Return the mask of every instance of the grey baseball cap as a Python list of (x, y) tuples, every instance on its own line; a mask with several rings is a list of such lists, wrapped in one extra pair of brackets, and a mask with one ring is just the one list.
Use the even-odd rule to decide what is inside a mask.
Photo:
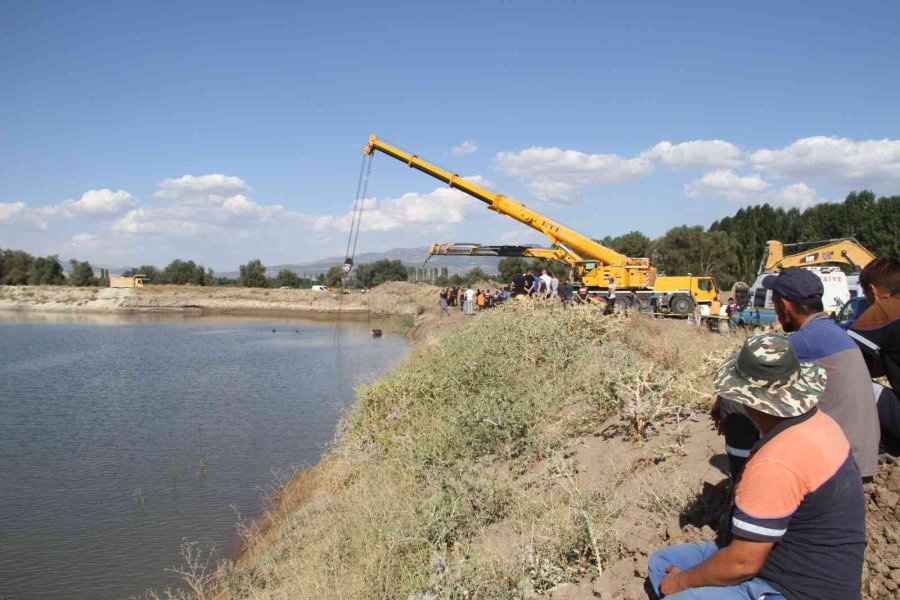
[(780, 296), (795, 303), (806, 305), (821, 301), (824, 291), (824, 287), (820, 279), (811, 271), (798, 267), (788, 267), (776, 275), (770, 275), (764, 278), (761, 283), (764, 288), (774, 291)]

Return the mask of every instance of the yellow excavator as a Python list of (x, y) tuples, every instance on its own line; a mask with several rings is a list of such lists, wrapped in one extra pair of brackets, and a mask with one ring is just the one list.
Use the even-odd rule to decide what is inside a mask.
[(463, 246), (477, 247), (480, 252), (508, 252), (518, 249), (523, 254), (479, 254), (501, 256), (522, 256), (560, 260), (574, 267), (576, 275), (592, 294), (602, 296), (607, 294), (610, 282), (615, 282), (618, 291), (634, 291), (642, 298), (657, 294), (661, 305), (676, 314), (687, 314), (692, 312), (696, 304), (708, 304), (718, 294), (718, 288), (713, 278), (708, 276), (690, 276), (658, 277), (649, 259), (628, 257), (528, 207), (521, 202), (490, 190), (420, 158), (379, 138), (372, 134), (364, 150), (365, 154), (372, 156), (376, 151), (383, 153), (449, 185), (485, 203), (489, 209), (512, 218), (544, 234), (553, 242), (551, 248), (534, 248), (510, 246), (483, 246), (476, 244), (452, 244), (445, 248), (461, 255)]
[[(773, 240), (768, 241), (760, 264), (759, 273), (767, 273), (776, 272), (791, 266), (800, 266), (819, 265), (829, 263), (839, 263), (852, 266), (855, 271), (859, 271), (876, 257), (853, 238), (839, 238), (835, 239), (787, 244)], [(810, 246), (814, 244), (819, 245), (797, 253), (784, 256), (785, 248), (800, 246)]]

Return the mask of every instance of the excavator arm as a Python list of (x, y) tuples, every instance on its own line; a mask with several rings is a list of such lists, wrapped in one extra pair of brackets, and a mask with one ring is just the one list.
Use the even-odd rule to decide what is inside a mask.
[[(787, 267), (817, 265), (832, 263), (840, 263), (853, 266), (855, 270), (860, 270), (876, 257), (853, 238), (836, 239), (788, 244), (773, 240), (767, 242), (765, 252), (760, 267), (760, 273), (765, 272), (779, 271)], [(784, 249), (789, 247), (800, 246), (808, 246), (812, 244), (822, 244), (801, 252), (785, 256)]]
[(618, 267), (650, 268), (648, 258), (630, 258), (609, 248), (574, 230), (561, 224), (513, 199), (497, 193), (448, 171), (386, 142), (372, 134), (364, 151), (368, 156), (378, 151), (390, 156), (475, 198), (487, 204), (489, 209), (510, 217), (542, 233), (552, 240), (553, 244), (562, 248), (573, 257), (597, 260), (607, 265)]

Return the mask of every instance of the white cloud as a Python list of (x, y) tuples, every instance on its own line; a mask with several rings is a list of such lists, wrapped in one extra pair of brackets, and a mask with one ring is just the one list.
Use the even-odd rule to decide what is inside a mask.
[(689, 197), (702, 197), (723, 198), (733, 203), (744, 204), (765, 202), (783, 207), (804, 209), (827, 200), (819, 196), (814, 188), (802, 182), (790, 184), (776, 189), (767, 181), (755, 174), (744, 176), (739, 175), (730, 170), (717, 170), (706, 174), (684, 186), (684, 194)]
[(742, 152), (738, 147), (726, 141), (720, 140), (696, 140), (677, 144), (673, 144), (667, 140), (640, 154), (652, 161), (671, 167), (684, 168), (728, 168), (742, 165)]
[(818, 196), (816, 190), (805, 183), (801, 182), (782, 187), (775, 198), (775, 202), (787, 208), (798, 208), (802, 210), (827, 200)]
[(478, 147), (475, 143), (468, 140), (464, 140), (463, 142), (456, 146), (452, 148), (452, 155), (463, 155), (472, 153), (478, 150)]
[(504, 231), (500, 236), (500, 240), (502, 244), (515, 245), (538, 246), (547, 246), (548, 242), (544, 236), (532, 229), (523, 227), (519, 229)]
[(99, 243), (101, 238), (99, 235), (86, 233), (80, 233), (73, 236), (71, 240), (72, 246), (76, 248), (88, 248), (97, 246)]
[(34, 210), (30, 209), (26, 203), (18, 201), (8, 203), (0, 202), (0, 224), (14, 225), (19, 226), (25, 225), (29, 228), (45, 229), (47, 225), (46, 221)]
[(208, 174), (199, 176), (187, 175), (177, 178), (167, 178), (157, 183), (158, 190), (153, 195), (162, 198), (187, 199), (205, 198), (209, 196), (228, 197), (240, 194), (248, 194), (253, 191), (248, 184), (238, 177), (219, 174)]
[(844, 185), (871, 185), (875, 183), (900, 183), (900, 140), (889, 139), (856, 141), (848, 138), (817, 136), (800, 139), (779, 150), (763, 149), (751, 154), (750, 160), (757, 170), (779, 176), (829, 181)]
[(63, 202), (61, 206), (64, 212), (74, 215), (114, 214), (135, 206), (139, 203), (131, 194), (123, 190), (113, 191), (109, 189), (96, 189), (85, 192), (79, 200)]
[(741, 176), (728, 169), (721, 169), (707, 173), (684, 186), (684, 193), (690, 197), (702, 197), (706, 196), (721, 197), (735, 203), (744, 203), (757, 198), (771, 188), (771, 184), (757, 175)]
[(518, 152), (499, 152), (496, 157), (496, 165), (504, 173), (527, 180), (529, 188), (539, 199), (549, 202), (563, 204), (570, 204), (576, 201), (579, 191), (586, 185), (624, 181), (653, 172), (652, 160), (642, 157), (626, 159), (614, 154), (588, 154), (573, 150), (565, 150), (555, 147), (532, 147)]
[(117, 233), (134, 234), (151, 234), (163, 237), (187, 237), (201, 235), (211, 235), (225, 232), (224, 228), (217, 224), (205, 221), (204, 217), (209, 215), (191, 214), (165, 208), (159, 209), (137, 209), (130, 211), (112, 225), (112, 230)]
[(740, 149), (731, 143), (721, 140), (696, 140), (675, 144), (665, 140), (631, 158), (613, 154), (589, 154), (579, 151), (556, 148), (534, 147), (516, 152), (499, 152), (496, 158), (497, 167), (505, 173), (525, 180), (530, 191), (539, 199), (556, 204), (571, 204), (577, 202), (581, 189), (590, 185), (623, 182), (649, 175), (660, 165), (675, 168), (719, 168), (739, 166), (742, 162)]
[(27, 207), (25, 203), (21, 202), (4, 203), (0, 201), (0, 222), (12, 222), (20, 219), (25, 215)]
[[(361, 216), (361, 232), (388, 232), (414, 228), (419, 232), (437, 232), (445, 230), (451, 225), (458, 224), (480, 212), (485, 205), (458, 190), (445, 187), (440, 187), (427, 194), (407, 193), (398, 197), (381, 200), (367, 198)], [(348, 232), (353, 213), (349, 211), (346, 215), (330, 218), (323, 215), (318, 216), (317, 223), (319, 227), (330, 227)], [(481, 182), (480, 178), (467, 178), (471, 181)]]

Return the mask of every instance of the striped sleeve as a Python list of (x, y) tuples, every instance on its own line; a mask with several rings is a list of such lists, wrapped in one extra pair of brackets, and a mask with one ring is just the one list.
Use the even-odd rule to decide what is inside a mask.
[(732, 528), (735, 535), (748, 540), (774, 543), (780, 541), (785, 534), (789, 523), (804, 497), (803, 484), (798, 475), (778, 461), (765, 460), (752, 460), (745, 469), (735, 494), (735, 509), (732, 520)]

